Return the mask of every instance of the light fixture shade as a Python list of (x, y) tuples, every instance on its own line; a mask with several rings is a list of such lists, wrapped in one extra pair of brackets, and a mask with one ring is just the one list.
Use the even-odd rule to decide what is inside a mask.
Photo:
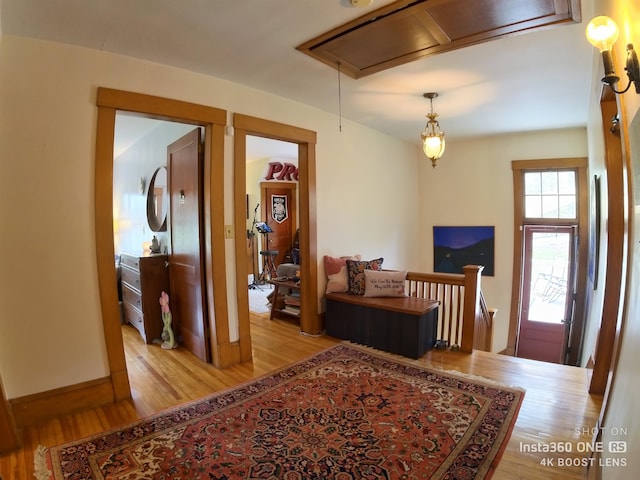
[(433, 161), (439, 159), (445, 151), (445, 140), (443, 132), (437, 133), (432, 132), (430, 133), (426, 133), (422, 135), (423, 145), (423, 150), (426, 156)]
[(598, 16), (591, 20), (587, 26), (586, 30), (586, 34), (588, 41), (602, 52), (610, 50), (617, 40), (619, 35), (619, 31), (615, 22), (610, 18), (606, 16)]
[(423, 132), (421, 133), (421, 137), (423, 145), (423, 150), (426, 157), (430, 159), (434, 168), (435, 168), (437, 160), (441, 157), (445, 149), (445, 143), (444, 132), (441, 131), (439, 123), (437, 120), (438, 114), (433, 112), (433, 99), (438, 97), (438, 93), (433, 92), (423, 94), (424, 97), (429, 99), (430, 103), (430, 111), (427, 115), (428, 121)]

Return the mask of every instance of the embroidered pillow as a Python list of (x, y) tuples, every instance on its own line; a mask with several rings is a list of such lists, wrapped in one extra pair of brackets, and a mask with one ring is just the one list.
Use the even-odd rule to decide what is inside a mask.
[(347, 259), (354, 260), (360, 260), (360, 255), (336, 257), (325, 255), (324, 258), (324, 266), (327, 279), (326, 293), (337, 292), (347, 292), (349, 288), (346, 264)]
[(402, 297), (406, 296), (405, 283), (407, 271), (386, 271), (364, 270), (365, 284), (365, 288), (364, 297)]
[(365, 291), (365, 283), (364, 270), (382, 270), (383, 257), (369, 261), (361, 261), (347, 260), (346, 263), (348, 278), (349, 288), (348, 292), (357, 295), (363, 295)]

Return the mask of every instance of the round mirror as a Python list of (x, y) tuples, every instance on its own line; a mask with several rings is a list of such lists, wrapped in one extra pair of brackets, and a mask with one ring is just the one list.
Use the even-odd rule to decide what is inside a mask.
[(169, 199), (168, 194), (167, 169), (163, 166), (155, 170), (151, 179), (147, 195), (147, 218), (150, 229), (155, 232), (166, 231), (167, 227), (166, 223)]

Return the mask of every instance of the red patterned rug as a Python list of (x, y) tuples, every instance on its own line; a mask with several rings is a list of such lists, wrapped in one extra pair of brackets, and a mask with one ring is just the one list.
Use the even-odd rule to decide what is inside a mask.
[(439, 479), (485, 479), (490, 477), (510, 436), (524, 394), (521, 390), (455, 374), (412, 366), (395, 357), (345, 344), (340, 344), (299, 363), (237, 387), (153, 416), (122, 428), (68, 444), (38, 451), (39, 479), (152, 479), (163, 480), (284, 479), (289, 480), (434, 478)]

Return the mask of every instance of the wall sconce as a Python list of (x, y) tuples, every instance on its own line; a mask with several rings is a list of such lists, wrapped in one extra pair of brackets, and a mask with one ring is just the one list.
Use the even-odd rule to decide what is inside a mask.
[(430, 100), (430, 112), (425, 116), (429, 119), (421, 136), (423, 144), (423, 150), (426, 156), (431, 160), (433, 169), (435, 168), (437, 160), (441, 157), (445, 149), (445, 142), (444, 133), (440, 129), (439, 123), (436, 119), (438, 114), (433, 112), (433, 99), (439, 96), (437, 93), (432, 92), (422, 95)]
[(606, 16), (599, 16), (590, 21), (586, 29), (586, 34), (588, 41), (602, 53), (605, 75), (602, 79), (602, 82), (608, 84), (613, 91), (618, 94), (623, 94), (628, 90), (633, 82), (635, 86), (636, 93), (640, 93), (640, 68), (637, 55), (631, 43), (627, 44), (627, 56), (625, 69), (629, 78), (629, 82), (625, 89), (620, 91), (616, 90), (614, 86), (620, 79), (616, 74), (611, 53), (611, 50), (617, 39), (619, 34), (617, 25), (612, 19)]

